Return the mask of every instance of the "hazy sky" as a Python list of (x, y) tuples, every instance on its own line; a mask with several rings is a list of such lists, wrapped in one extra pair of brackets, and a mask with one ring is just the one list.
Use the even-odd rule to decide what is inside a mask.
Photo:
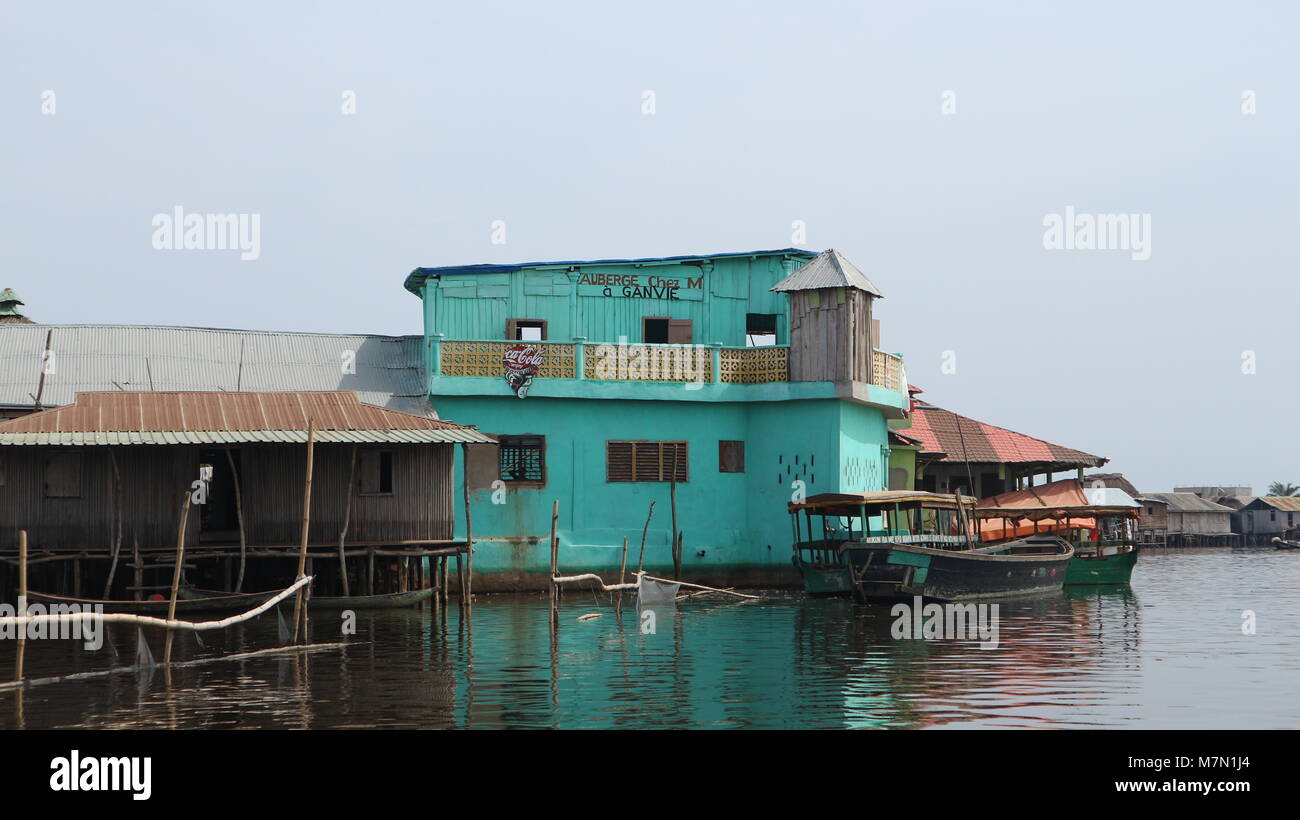
[[(1107, 457), (1144, 490), (1167, 490), (1175, 484), (1300, 483), (1300, 439), (1292, 429), (1300, 402), (1297, 227), (1300, 222), (1300, 14), (1286, 2), (762, 3), (70, 3), (2, 1), (0, 7), (0, 282), (19, 291), (36, 321), (134, 323), (396, 334), (421, 332), (419, 301), (400, 287), (406, 272), (419, 265), (663, 255), (790, 246), (794, 220), (806, 223), (808, 248), (838, 247), (882, 288), (883, 347), (905, 354), (910, 376), (937, 405)], [(187, 212), (259, 214), (260, 257), (242, 262), (238, 251), (155, 250), (153, 218), (179, 205)], [(1150, 215), (1150, 259), (1136, 262), (1127, 250), (1045, 250), (1044, 219), (1070, 206), (1080, 213)], [(492, 244), (492, 221), (505, 220), (506, 245)], [(345, 91), (355, 92), (355, 114), (343, 114)]]

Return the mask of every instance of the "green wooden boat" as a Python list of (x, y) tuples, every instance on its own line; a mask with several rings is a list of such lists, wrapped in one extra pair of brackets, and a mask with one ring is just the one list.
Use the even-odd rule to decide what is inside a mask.
[(849, 546), (867, 544), (910, 545), (947, 550), (967, 549), (973, 542), (968, 519), (962, 512), (961, 504), (973, 505), (975, 499), (917, 491), (895, 490), (858, 493), (825, 493), (787, 504), (792, 524), (793, 563), (800, 573), (806, 594), (820, 596), (854, 594), (858, 586), (846, 550)]
[(1103, 548), (1101, 554), (1094, 552), (1079, 552), (1080, 548), (1087, 549), (1088, 542), (1082, 542), (1076, 546), (1075, 556), (1070, 560), (1065, 585), (1110, 585), (1130, 583), (1131, 576), (1139, 552), (1133, 544)]

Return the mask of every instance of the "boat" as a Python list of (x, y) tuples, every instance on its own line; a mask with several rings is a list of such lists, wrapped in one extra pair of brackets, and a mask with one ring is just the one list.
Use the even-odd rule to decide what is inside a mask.
[[(960, 548), (968, 545), (970, 538), (962, 534), (958, 520), (962, 517), (957, 496), (916, 491), (880, 491), (860, 493), (822, 493), (787, 505), (793, 528), (793, 562), (800, 574), (806, 594), (817, 596), (854, 595), (855, 583), (844, 549), (847, 544), (885, 541), (943, 548)], [(905, 512), (923, 522), (919, 527), (901, 525)], [(801, 513), (803, 520), (802, 538), (800, 521)]]
[(1280, 537), (1271, 538), (1271, 542), (1277, 550), (1300, 550), (1300, 529), (1286, 529)]
[[(279, 591), (237, 594), (221, 592), (214, 595), (191, 597), (192, 589), (180, 589), (175, 612), (177, 616), (195, 613), (230, 612), (242, 612), (256, 607), (275, 596)], [(169, 600), (147, 600), (137, 601), (92, 599), (52, 594), (29, 590), (27, 597), (29, 601), (50, 605), (77, 605), (81, 607), (101, 607), (104, 614), (134, 614), (167, 617), (169, 609)]]
[(1121, 489), (1102, 487), (1085, 488), (1078, 479), (1067, 479), (979, 500), (974, 513), (983, 543), (999, 543), (1036, 535), (1056, 535), (1071, 543), (1075, 550), (1065, 581), (1065, 585), (1093, 585), (1128, 584), (1137, 561), (1136, 522), (1142, 506)]
[(311, 597), (308, 602), (309, 611), (338, 611), (352, 609), (371, 610), (408, 608), (417, 606), (433, 597), (436, 588), (428, 588), (404, 592), (357, 596)]
[[(334, 596), (312, 597), (308, 599), (308, 611), (338, 611), (352, 609), (366, 610), (407, 608), (416, 606), (432, 598), (437, 589), (432, 587), (413, 591), (359, 596)], [(230, 594), (220, 591), (191, 588), (182, 591), (181, 595), (192, 600), (211, 600)], [(277, 593), (267, 593), (268, 597)]]
[[(1048, 592), (1061, 589), (1074, 549), (1067, 541), (1051, 536), (1017, 539), (998, 544), (977, 544), (969, 512), (976, 499), (955, 495), (897, 490), (861, 493), (826, 493), (788, 504), (794, 527), (794, 562), (804, 580), (805, 591), (815, 595), (850, 593), (857, 601), (910, 600), (916, 596), (937, 601), (953, 601)], [(803, 539), (799, 530), (801, 512), (804, 520)]]

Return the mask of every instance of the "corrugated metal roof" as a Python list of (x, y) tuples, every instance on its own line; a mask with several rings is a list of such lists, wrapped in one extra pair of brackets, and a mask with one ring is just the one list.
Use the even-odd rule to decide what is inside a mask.
[(1300, 497), (1292, 496), (1265, 496), (1261, 497), (1256, 497), (1258, 501), (1280, 510), (1293, 512), (1300, 511)]
[(1141, 499), (1153, 499), (1166, 503), (1170, 511), (1181, 512), (1229, 513), (1234, 512), (1231, 508), (1203, 499), (1191, 493), (1156, 492), (1152, 493), (1147, 492), (1142, 494)]
[(63, 445), (210, 444), (248, 442), (306, 442), (309, 420), (314, 423), (321, 442), (412, 443), (443, 442), (491, 443), (495, 440), (469, 427), (362, 403), (353, 391), (303, 391), (291, 392), (95, 392), (78, 394), (73, 405), (43, 411), (0, 423), (0, 445)]
[[(176, 327), (95, 325), (7, 325), (0, 328), (0, 407), (31, 408), (39, 393), (43, 407), (70, 405), (78, 392), (160, 390), (288, 391), (299, 390), (356, 390), (364, 402), (436, 418), (424, 399), (422, 337), (299, 333)], [(47, 365), (44, 352), (48, 334), (52, 353)]]
[(407, 290), (418, 295), (424, 280), (431, 276), (494, 273), (512, 273), (528, 268), (608, 265), (627, 265), (665, 263), (753, 256), (787, 255), (811, 258), (817, 256), (816, 252), (797, 248), (780, 249), (655, 257), (592, 260), (573, 260), (503, 264), (483, 264), (425, 267), (416, 268), (407, 277), (404, 284)]
[(868, 277), (839, 252), (832, 248), (821, 253), (770, 289), (777, 292), (812, 290), (818, 289), (848, 287), (859, 289), (878, 297), (883, 296)]

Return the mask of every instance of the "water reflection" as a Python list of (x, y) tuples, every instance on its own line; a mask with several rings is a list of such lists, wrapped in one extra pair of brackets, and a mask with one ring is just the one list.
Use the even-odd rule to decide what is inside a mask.
[[(999, 646), (982, 650), (979, 640), (894, 640), (890, 608), (779, 592), (757, 603), (701, 598), (650, 610), (589, 592), (568, 594), (553, 622), (544, 596), (481, 597), (471, 616), (454, 607), (436, 612), (356, 613), (357, 634), (341, 636), (338, 616), (317, 616), (310, 625), (311, 641), (347, 641), (347, 647), (311, 653), (189, 663), (278, 645), (272, 614), (224, 633), (177, 638), (178, 668), (123, 672), (0, 692), (0, 728), (471, 727), (653, 728), (658, 727), (856, 728), (1166, 726), (1300, 726), (1300, 715), (1288, 693), (1300, 667), (1294, 648), (1300, 638), (1300, 562), (1265, 551), (1225, 551), (1143, 555), (1133, 588), (1072, 588), (1063, 594), (1000, 603)], [(68, 641), (28, 643), (29, 677), (101, 672), (135, 663), (136, 630), (109, 629), (103, 650), (87, 654)], [(13, 670), (13, 642), (0, 645), (0, 675)], [(1241, 611), (1256, 612), (1259, 633), (1243, 635)], [(160, 652), (160, 635), (148, 638)]]

